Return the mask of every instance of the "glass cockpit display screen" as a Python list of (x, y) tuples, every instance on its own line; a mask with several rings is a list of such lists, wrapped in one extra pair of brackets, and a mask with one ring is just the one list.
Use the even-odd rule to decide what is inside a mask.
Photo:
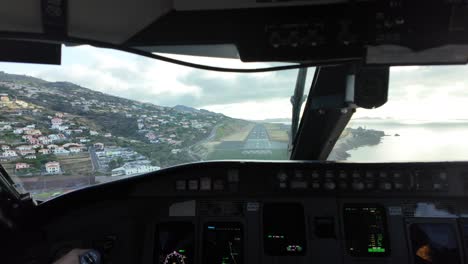
[(243, 233), (242, 224), (237, 222), (212, 222), (204, 224), (203, 239), (203, 263), (218, 264), (243, 264)]
[(358, 257), (372, 257), (387, 256), (390, 250), (387, 229), (386, 216), (384, 207), (377, 205), (348, 204), (344, 206), (343, 216), (345, 237), (347, 250), (351, 256)]
[(301, 203), (268, 203), (263, 205), (263, 223), (264, 249), (265, 253), (271, 256), (298, 256), (305, 255), (306, 249), (306, 235), (304, 209)]
[(190, 264), (194, 263), (194, 227), (193, 223), (187, 222), (169, 222), (165, 223), (158, 224), (157, 231), (158, 247), (155, 251), (157, 254), (155, 263), (162, 264)]
[(409, 233), (411, 244), (414, 264), (440, 264), (444, 263), (457, 264), (461, 263), (460, 250), (457, 240), (456, 232), (453, 225), (448, 223), (413, 223), (409, 225)]

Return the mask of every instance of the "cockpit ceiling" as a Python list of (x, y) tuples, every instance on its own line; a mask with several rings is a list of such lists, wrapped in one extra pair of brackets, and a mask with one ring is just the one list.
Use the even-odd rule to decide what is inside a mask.
[[(226, 0), (222, 1), (216, 0), (203, 0), (197, 1), (187, 0), (100, 0), (70, 0), (64, 1), (68, 6), (68, 36), (71, 37), (95, 40), (116, 44), (121, 44), (172, 10), (204, 10), (245, 8), (260, 7), (305, 5), (344, 2), (344, 0), (309, 0), (287, 1), (259, 0)], [(63, 1), (57, 0), (34, 1), (30, 0), (18, 0), (14, 1), (0, 1), (0, 32), (43, 33), (44, 31), (41, 13), (41, 2), (55, 3)]]
[[(95, 40), (117, 44), (122, 43), (153, 22), (157, 19), (171, 10), (173, 4), (171, 0), (134, 0), (130, 1), (122, 0), (68, 0), (68, 20), (67, 24), (68, 36), (71, 37)], [(21, 0), (15, 1), (4, 1), (0, 2), (0, 31), (7, 32), (36, 33), (43, 33), (43, 23), (41, 15), (41, 1)]]

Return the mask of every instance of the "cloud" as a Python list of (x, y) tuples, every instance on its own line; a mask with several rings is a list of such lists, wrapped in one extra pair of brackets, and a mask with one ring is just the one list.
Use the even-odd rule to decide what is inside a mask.
[[(251, 74), (225, 73), (197, 70), (118, 51), (100, 49), (88, 46), (63, 48), (63, 66), (1, 63), (2, 71), (31, 75), (51, 81), (69, 81), (87, 88), (122, 97), (165, 106), (173, 106), (179, 104), (200, 108), (204, 108), (241, 118), (255, 119), (285, 117), (290, 115), (289, 97), (293, 94), (297, 74), (297, 70)], [(453, 119), (457, 118), (468, 119), (468, 113), (465, 108), (468, 97), (468, 66), (408, 66), (406, 67), (392, 67), (390, 76), (389, 102), (381, 108), (370, 110), (359, 109), (355, 117), (377, 117), (397, 119)], [(170, 56), (175, 58), (203, 64), (226, 67), (246, 68), (271, 66), (271, 63), (243, 63), (238, 60), (174, 55)], [(306, 89), (307, 94), (315, 70), (310, 69)]]
[[(116, 51), (93, 48), (88, 46), (82, 46), (73, 48), (65, 48), (64, 61), (62, 67), (45, 68), (34, 73), (35, 76), (51, 81), (69, 81), (87, 88), (122, 97), (165, 106), (173, 106), (179, 104), (200, 108), (217, 109), (224, 114), (244, 118), (251, 118), (254, 107), (259, 107), (257, 118), (271, 118), (290, 112), (289, 98), (293, 94), (297, 74), (297, 70), (275, 72), (240, 74), (242, 73), (226, 73), (200, 70), (159, 61), (143, 57)], [(207, 65), (236, 68), (266, 67), (279, 64), (259, 63), (243, 63), (239, 60), (173, 55), (174, 58)], [(313, 74), (313, 69), (309, 71), (308, 86), (310, 86)], [(236, 113), (244, 113), (245, 106), (252, 109), (242, 116)], [(278, 104), (276, 108), (272, 106), (272, 102), (286, 102), (286, 104)], [(269, 107), (271, 111), (260, 111)]]

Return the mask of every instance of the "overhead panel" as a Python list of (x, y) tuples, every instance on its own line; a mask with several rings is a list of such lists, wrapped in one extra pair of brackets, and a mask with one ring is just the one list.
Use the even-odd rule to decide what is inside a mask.
[(119, 0), (69, 0), (69, 36), (96, 40), (118, 44), (122, 43), (168, 12), (172, 9), (172, 0), (135, 0), (131, 1)]
[(4, 1), (0, 2), (0, 31), (15, 32), (38, 33), (43, 33), (42, 25), (40, 9), (41, 1), (23, 0), (16, 0), (14, 1)]
[(285, 6), (308, 5), (330, 4), (337, 3), (343, 3), (348, 1), (346, 0), (227, 0), (223, 1), (215, 0), (201, 0), (197, 1), (189, 0), (174, 0), (174, 9), (179, 11), (202, 10), (230, 9), (247, 8), (278, 7)]

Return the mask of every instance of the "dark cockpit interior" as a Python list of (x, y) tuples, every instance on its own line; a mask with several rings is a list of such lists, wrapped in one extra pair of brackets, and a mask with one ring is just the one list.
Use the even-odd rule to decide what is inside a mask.
[[(406, 65), (460, 65), (468, 62), (468, 2), (459, 0), (400, 0), (362, 1), (340, 0), (278, 1), (272, 0), (212, 1), (164, 0), (102, 1), (43, 0), (34, 2), (0, 3), (0, 26), (0, 61), (52, 64), (60, 64), (62, 47), (84, 44), (123, 51), (150, 58), (202, 69), (227, 72), (257, 72), (316, 67), (308, 96), (305, 100), (292, 97), (293, 115), (289, 146), (290, 161), (236, 160), (202, 161), (174, 166), (132, 177), (88, 186), (41, 201), (17, 190), (14, 182), (5, 169), (0, 169), (0, 263), (53, 263), (74, 249), (92, 249), (98, 256), (72, 263), (219, 264), (284, 263), (361, 263), (462, 264), (468, 262), (468, 161), (410, 162), (347, 162), (326, 160), (357, 108), (376, 109), (388, 102), (390, 67)], [(243, 69), (216, 67), (172, 58), (166, 54), (189, 55), (239, 59), (245, 62), (282, 63), (262, 68)], [(295, 91), (302, 98), (305, 78), (299, 69)]]

